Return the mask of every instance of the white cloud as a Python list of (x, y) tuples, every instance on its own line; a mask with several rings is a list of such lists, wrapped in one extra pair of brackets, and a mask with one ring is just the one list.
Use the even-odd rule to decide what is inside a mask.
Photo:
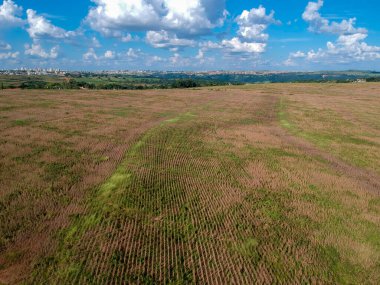
[(285, 66), (296, 66), (296, 63), (290, 58), (286, 59), (285, 62), (284, 60), (282, 64)]
[(239, 36), (245, 39), (254, 40), (258, 41), (265, 42), (269, 39), (269, 35), (265, 33), (263, 33), (266, 28), (266, 26), (261, 24), (260, 25), (246, 26), (242, 26), (240, 27), (238, 32)]
[(177, 64), (181, 59), (180, 55), (177, 53), (175, 53), (170, 59), (171, 63), (173, 64)]
[(37, 43), (34, 43), (30, 45), (26, 44), (25, 47), (25, 54), (31, 56), (38, 57), (46, 59), (56, 59), (58, 56), (58, 51), (59, 47), (57, 46), (51, 48), (48, 52), (43, 49), (41, 45)]
[(98, 57), (95, 52), (94, 48), (89, 48), (89, 50), (85, 53), (83, 54), (83, 58), (85, 61), (98, 60)]
[(167, 14), (162, 19), (162, 23), (164, 28), (186, 34), (186, 33), (194, 35), (205, 33), (215, 27), (222, 25), (226, 16), (226, 11), (224, 10), (225, 0), (164, 0), (164, 4), (167, 9)]
[(174, 53), (169, 59), (169, 63), (177, 68), (178, 68), (178, 66), (184, 67), (182, 66), (188, 66), (192, 63), (189, 58), (183, 57), (178, 53)]
[(19, 17), (21, 15), (22, 11), (22, 7), (21, 7), (16, 4), (11, 0), (4, 0), (2, 5), (0, 7), (0, 29), (5, 27), (18, 26), (22, 25), (24, 21)]
[(151, 61), (155, 62), (159, 62), (164, 60), (160, 57), (158, 56), (154, 56), (150, 58), (151, 60)]
[(268, 15), (266, 15), (266, 10), (261, 4), (258, 8), (254, 8), (249, 11), (244, 10), (241, 15), (236, 18), (236, 22), (237, 22), (239, 26), (238, 35), (242, 38), (249, 40), (258, 41), (264, 42), (268, 40), (269, 35), (264, 32), (270, 24), (277, 24), (280, 22), (274, 19), (274, 10)]
[(92, 61), (96, 61), (98, 63), (106, 63), (111, 60), (115, 60), (114, 63), (117, 64), (124, 61), (133, 62), (131, 61), (141, 60), (145, 59), (144, 55), (140, 49), (136, 49), (130, 48), (127, 51), (123, 52), (117, 52), (110, 50), (106, 50), (103, 55), (97, 55), (97, 54), (94, 48), (89, 48), (87, 52), (84, 53), (82, 57), (84, 61), (88, 62)]
[(338, 22), (331, 22), (320, 14), (319, 11), (325, 2), (323, 0), (319, 0), (316, 2), (309, 2), (302, 17), (305, 21), (309, 23), (309, 31), (317, 33), (325, 33), (339, 35), (335, 42), (328, 41), (324, 49), (320, 48), (316, 50), (313, 49), (307, 52), (303, 52), (299, 51), (295, 53), (291, 53), (288, 58), (284, 63), (287, 65), (296, 65), (299, 60), (303, 59), (310, 62), (319, 63), (326, 63), (330, 64), (335, 63), (350, 63), (360, 61), (367, 61), (380, 59), (380, 47), (368, 45), (365, 40), (368, 36), (368, 31), (364, 28), (356, 28), (355, 23), (356, 19), (352, 18)]
[(32, 39), (68, 39), (73, 37), (77, 35), (77, 33), (73, 31), (67, 31), (61, 28), (54, 25), (47, 19), (43, 16), (37, 15), (36, 11), (31, 9), (27, 9), (27, 20), (29, 27), (26, 29)]
[(341, 44), (347, 46), (355, 45), (358, 42), (365, 40), (367, 38), (367, 34), (357, 33), (355, 34), (347, 35), (343, 35), (339, 36), (338, 40), (337, 40), (339, 44)]
[(146, 41), (151, 45), (156, 48), (176, 48), (188, 46), (192, 46), (196, 45), (194, 40), (186, 39), (179, 39), (176, 35), (172, 33), (168, 33), (167, 31), (162, 30), (157, 32), (155, 31), (148, 31), (146, 35)]
[(139, 57), (139, 55), (141, 52), (140, 50), (136, 50), (132, 48), (129, 48), (126, 54), (129, 59), (135, 59)]
[(332, 61), (340, 63), (346, 63), (354, 61), (367, 61), (371, 60), (380, 59), (380, 47), (376, 46), (371, 46), (364, 42), (367, 36), (358, 32), (357, 34), (347, 35), (341, 35), (335, 43), (328, 42), (325, 49), (320, 49), (316, 52), (310, 51), (307, 56), (307, 59), (311, 61), (318, 61), (325, 60)]
[(19, 52), (13, 52), (11, 51), (12, 47), (11, 45), (5, 42), (1, 41), (0, 42), (0, 51), (9, 51), (7, 52), (0, 52), (0, 60), (9, 59), (15, 59), (19, 56)]
[(201, 49), (199, 49), (198, 53), (195, 58), (199, 60), (203, 60), (204, 58), (204, 51)]
[(319, 0), (316, 2), (309, 2), (302, 16), (303, 19), (310, 25), (309, 28), (310, 31), (318, 33), (346, 34), (363, 33), (367, 33), (367, 30), (363, 28), (355, 28), (356, 18), (351, 18), (347, 20), (343, 20), (340, 22), (331, 22), (326, 18), (322, 17), (319, 11), (324, 4), (324, 0)]
[(220, 43), (209, 41), (205, 41), (207, 42), (202, 42), (198, 45), (202, 48), (201, 49), (205, 51), (211, 49), (218, 49), (222, 48), (222, 45)]
[(226, 16), (225, 5), (225, 0), (92, 0), (97, 5), (90, 9), (86, 20), (90, 27), (106, 36), (117, 37), (122, 38), (126, 36), (124, 30), (135, 31), (156, 31), (165, 30), (184, 35), (196, 35), (208, 33), (213, 28), (222, 24)]
[[(300, 59), (304, 59), (304, 58), (308, 57), (308, 55), (301, 51), (297, 51), (297, 52), (290, 53), (290, 54), (287, 60), (286, 60), (282, 63), (286, 66), (295, 66), (297, 65), (296, 60)], [(314, 52), (313, 50), (312, 52)]]
[(99, 41), (96, 37), (92, 37), (91, 41), (91, 45), (96, 48), (102, 47), (101, 46), (101, 45)]
[(87, 21), (93, 29), (98, 31), (107, 36), (114, 35), (115, 32), (120, 33), (121, 30), (127, 29), (138, 29), (150, 27), (154, 27), (156, 23), (160, 20), (158, 12), (160, 9), (159, 1), (154, 1), (152, 4), (143, 0), (94, 0), (96, 7), (91, 8), (87, 17)]
[(127, 35), (121, 37), (121, 41), (124, 42), (129, 42), (133, 40), (133, 39), (132, 35), (128, 33)]
[(104, 55), (104, 58), (109, 59), (114, 59), (115, 57), (115, 52), (108, 50), (107, 50)]
[[(198, 61), (194, 61), (194, 58), (186, 57), (182, 56), (178, 53), (174, 53), (172, 56), (167, 59), (161, 59), (161, 62), (166, 62), (168, 64), (166, 65), (168, 68), (172, 68), (177, 70), (184, 67), (193, 66), (199, 66), (199, 62)], [(162, 63), (161, 64), (162, 67)]]
[(296, 51), (298, 52), (292, 53), (290, 54), (291, 58), (302, 58), (306, 57), (305, 53), (300, 51)]
[(272, 24), (277, 24), (281, 22), (275, 20), (274, 15), (274, 11), (272, 11), (267, 16), (265, 7), (260, 5), (258, 8), (253, 8), (249, 11), (245, 9), (236, 19), (239, 28), (237, 33), (239, 37), (235, 37), (229, 40), (224, 40), (220, 43), (228, 52), (237, 53), (249, 53), (254, 54), (263, 53), (266, 48), (269, 35), (263, 32)]
[(222, 46), (226, 48), (231, 52), (242, 53), (260, 53), (264, 52), (266, 47), (266, 43), (250, 42), (243, 42), (237, 37), (235, 37), (230, 40), (223, 40), (222, 42)]
[(150, 56), (146, 57), (145, 64), (147, 66), (151, 66), (160, 62), (162, 65), (163, 63), (166, 59), (163, 58), (156, 55), (153, 56)]
[(199, 49), (197, 55), (195, 57), (196, 61), (197, 59), (200, 64), (203, 64), (207, 62), (211, 62), (212, 61), (212, 57), (206, 56), (205, 55), (205, 49), (204, 51), (201, 47), (201, 49)]
[(0, 42), (0, 50), (11, 50), (12, 48), (13, 47), (9, 44), (5, 42), (1, 41)]
[(19, 56), (19, 52), (9, 52), (5, 53), (0, 53), (0, 60), (9, 59), (14, 59), (18, 57)]

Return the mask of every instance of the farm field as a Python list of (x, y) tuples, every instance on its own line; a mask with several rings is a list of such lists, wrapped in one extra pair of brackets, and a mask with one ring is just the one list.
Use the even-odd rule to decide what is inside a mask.
[(0, 90), (0, 284), (380, 284), (380, 83), (340, 84), (265, 84), (187, 89), (131, 91), (59, 90)]

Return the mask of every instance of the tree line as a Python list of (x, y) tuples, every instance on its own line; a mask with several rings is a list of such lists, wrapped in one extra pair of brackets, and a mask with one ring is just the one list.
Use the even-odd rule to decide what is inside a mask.
[(189, 79), (181, 79), (168, 81), (164, 83), (154, 84), (138, 84), (134, 83), (104, 82), (99, 82), (95, 83), (83, 81), (79, 81), (74, 79), (69, 80), (64, 82), (50, 82), (39, 80), (33, 80), (22, 82), (19, 86), (19, 88), (24, 89), (89, 89), (112, 90), (133, 90), (156, 89), (185, 88), (192, 88), (210, 86), (225, 85), (228, 84), (224, 82), (210, 81), (205, 81)]

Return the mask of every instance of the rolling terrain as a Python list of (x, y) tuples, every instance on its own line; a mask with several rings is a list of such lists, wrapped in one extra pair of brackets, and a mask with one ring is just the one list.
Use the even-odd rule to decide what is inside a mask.
[(380, 284), (380, 83), (361, 83), (357, 84), (268, 84), (164, 90), (124, 91), (66, 90), (0, 90), (0, 284), (287, 284)]

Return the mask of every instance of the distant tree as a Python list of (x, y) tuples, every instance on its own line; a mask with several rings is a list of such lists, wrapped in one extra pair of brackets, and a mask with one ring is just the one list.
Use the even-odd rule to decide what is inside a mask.
[(20, 88), (23, 89), (43, 89), (48, 87), (48, 83), (43, 81), (36, 80), (33, 80), (29, 81), (23, 82), (20, 84)]
[(176, 81), (172, 83), (172, 88), (191, 88), (198, 87), (199, 85), (197, 82), (191, 79), (179, 79), (181, 80), (176, 80)]
[(70, 89), (78, 89), (79, 87), (77, 81), (74, 79), (70, 79), (67, 83), (67, 87), (65, 88)]
[(380, 82), (380, 77), (370, 77), (372, 78), (367, 78), (366, 81), (369, 82)]

